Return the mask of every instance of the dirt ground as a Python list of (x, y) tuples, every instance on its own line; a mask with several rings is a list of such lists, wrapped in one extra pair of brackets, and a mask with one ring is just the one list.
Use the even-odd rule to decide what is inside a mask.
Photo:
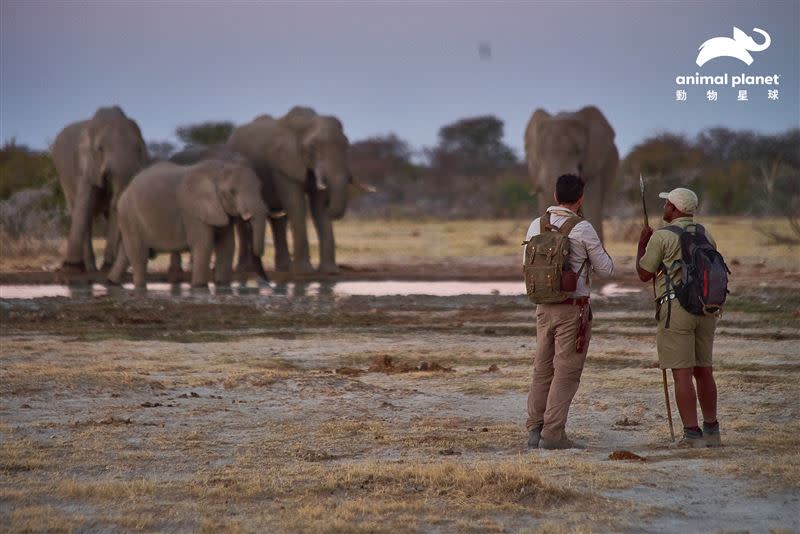
[[(800, 405), (796, 400), (800, 369), (800, 271), (792, 257), (782, 264), (741, 256), (725, 313), (718, 326), (715, 353), (724, 448), (686, 451), (671, 449), (660, 372), (656, 367), (650, 288), (633, 282), (632, 258), (619, 257), (615, 282), (642, 290), (593, 298), (594, 329), (585, 371), (570, 414), (568, 433), (589, 447), (580, 451), (530, 451), (526, 448), (525, 403), (535, 347), (534, 308), (524, 296), (350, 296), (337, 293), (314, 295), (215, 295), (199, 292), (175, 298), (164, 292), (141, 296), (125, 291), (103, 297), (0, 299), (0, 531), (273, 532), (789, 532), (800, 531)], [(510, 256), (473, 258), (454, 253), (452, 257), (348, 261), (366, 273), (402, 272), (405, 264), (427, 272), (501, 279), (494, 267), (512, 274)]]

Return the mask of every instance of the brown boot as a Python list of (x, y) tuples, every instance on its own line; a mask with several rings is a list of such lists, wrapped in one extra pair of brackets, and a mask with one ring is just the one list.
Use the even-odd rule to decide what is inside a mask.
[(695, 430), (690, 428), (684, 428), (684, 436), (676, 443), (672, 445), (672, 448), (678, 448), (682, 449), (687, 448), (702, 448), (706, 447), (706, 442), (702, 431)]
[(719, 424), (715, 422), (711, 424), (704, 422), (703, 425), (703, 435), (705, 439), (705, 446), (714, 448), (722, 446), (720, 432)]
[(529, 431), (528, 444), (528, 448), (538, 448), (540, 443), (541, 435), (542, 425), (538, 425), (540, 426), (535, 427)]

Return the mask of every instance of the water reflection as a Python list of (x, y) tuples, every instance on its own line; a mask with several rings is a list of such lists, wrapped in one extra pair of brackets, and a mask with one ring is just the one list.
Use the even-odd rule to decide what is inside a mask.
[[(66, 285), (0, 285), (0, 299), (33, 299), (47, 297), (85, 298), (108, 295), (113, 296), (137, 295), (166, 296), (177, 298), (210, 295), (305, 297), (310, 296), (334, 296), (357, 295), (362, 296), (421, 295), (444, 296), (469, 295), (487, 295), (520, 296), (525, 294), (524, 284), (520, 282), (496, 281), (465, 282), (461, 281), (370, 281), (271, 283), (253, 281), (243, 284), (235, 282), (231, 285), (219, 286), (212, 284), (205, 288), (196, 288), (189, 284), (149, 283), (146, 290), (134, 289), (131, 283), (120, 286), (108, 286), (100, 284)], [(593, 296), (597, 298), (605, 298), (623, 296), (627, 294), (640, 292), (642, 288), (621, 286), (614, 283), (603, 285)]]

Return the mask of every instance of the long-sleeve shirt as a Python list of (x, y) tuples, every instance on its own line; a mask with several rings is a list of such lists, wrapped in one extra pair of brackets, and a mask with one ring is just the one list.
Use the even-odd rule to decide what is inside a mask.
[[(613, 271), (613, 261), (604, 248), (596, 231), (589, 221), (581, 220), (570, 232), (568, 236), (570, 241), (570, 252), (565, 266), (574, 272), (579, 271), (582, 265), (588, 258), (588, 262), (578, 279), (576, 291), (571, 294), (570, 298), (590, 296), (592, 274), (602, 277), (610, 276)], [(577, 216), (574, 212), (562, 206), (551, 206), (547, 210), (550, 214), (550, 223), (558, 228), (570, 217)], [(535, 218), (527, 230), (526, 240), (540, 233), (540, 218)], [(587, 284), (586, 274), (587, 270), (589, 274), (589, 280)]]

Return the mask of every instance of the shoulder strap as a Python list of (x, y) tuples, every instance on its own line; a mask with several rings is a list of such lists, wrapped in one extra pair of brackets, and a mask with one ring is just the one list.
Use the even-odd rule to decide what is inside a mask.
[(577, 224), (583, 220), (582, 218), (577, 216), (573, 216), (568, 218), (561, 226), (558, 230), (563, 236), (568, 236), (571, 231)]
[(658, 229), (661, 230), (667, 230), (672, 232), (679, 236), (683, 234), (685, 230), (682, 228), (676, 225), (669, 225)]
[(551, 225), (550, 222), (550, 214), (547, 210), (540, 218), (540, 234), (544, 234), (548, 230)]

